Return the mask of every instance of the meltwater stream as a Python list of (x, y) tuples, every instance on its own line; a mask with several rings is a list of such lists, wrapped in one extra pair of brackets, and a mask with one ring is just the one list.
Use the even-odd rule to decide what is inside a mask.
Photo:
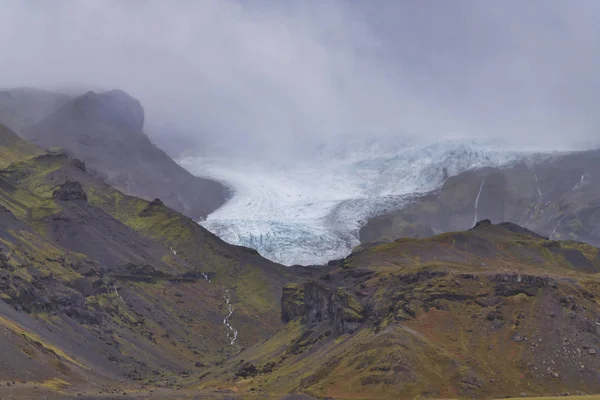
[(407, 144), (347, 143), (347, 147), (321, 148), (310, 158), (275, 164), (258, 160), (224, 158), (190, 157), (178, 161), (192, 173), (221, 181), (233, 188), (235, 194), (227, 203), (199, 223), (229, 243), (250, 247), (259, 251), (263, 256), (286, 265), (300, 264), (305, 265), (323, 264), (329, 260), (344, 257), (358, 244), (358, 230), (368, 218), (400, 207), (416, 195), (438, 189), (444, 181), (444, 168), (450, 176), (473, 168), (504, 165), (522, 157), (525, 153), (500, 149), (487, 143), (460, 140), (429, 144)]

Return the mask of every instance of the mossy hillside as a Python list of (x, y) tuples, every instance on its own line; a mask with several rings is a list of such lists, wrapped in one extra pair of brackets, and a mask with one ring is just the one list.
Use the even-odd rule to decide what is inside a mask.
[(40, 346), (45, 348), (58, 356), (62, 359), (78, 366), (83, 367), (83, 365), (76, 360), (71, 356), (67, 354), (59, 348), (47, 343), (43, 343), (42, 339), (34, 333), (28, 331), (18, 324), (5, 318), (0, 315), (0, 325), (1, 325), (20, 335), (30, 342), (37, 344)]
[(0, 190), (0, 204), (10, 211), (17, 218), (25, 222), (32, 222), (49, 216), (54, 215), (58, 212), (58, 208), (54, 202), (48, 198), (42, 197), (29, 190), (22, 187), (13, 185), (10, 181), (5, 180), (3, 176), (9, 175), (4, 171), (0, 171), (0, 186), (3, 190)]
[(570, 241), (559, 242), (547, 240), (536, 235), (512, 232), (501, 224), (488, 227), (481, 227), (468, 232), (448, 233), (422, 239), (411, 239), (407, 238), (376, 246), (371, 246), (353, 254), (344, 265), (350, 266), (355, 265), (383, 268), (390, 265), (390, 259), (395, 266), (400, 265), (439, 263), (445, 266), (450, 266), (456, 263), (463, 266), (475, 267), (481, 270), (532, 271), (570, 275), (579, 273), (600, 271), (600, 265), (597, 257), (598, 251), (595, 247), (580, 242)]
[(355, 296), (343, 288), (338, 288), (335, 292), (334, 301), (340, 302), (342, 306), (342, 315), (345, 320), (353, 322), (359, 322), (365, 320), (365, 310), (362, 304), (357, 300)]
[[(229, 246), (192, 221), (169, 209), (160, 202), (149, 202), (122, 194), (87, 174), (81, 163), (75, 162), (60, 152), (53, 152), (12, 165), (1, 173), (4, 184), (0, 193), (8, 209), (22, 225), (0, 236), (11, 253), (12, 277), (21, 279), (31, 285), (40, 279), (49, 279), (60, 287), (87, 287), (94, 290), (85, 296), (83, 311), (77, 311), (77, 318), (90, 318), (76, 321), (94, 341), (103, 338), (96, 346), (118, 363), (120, 369), (150, 385), (154, 380), (152, 370), (162, 371), (160, 380), (168, 384), (197, 369), (196, 363), (211, 365), (274, 333), (280, 325), (279, 289), (286, 280), (287, 271), (263, 259), (252, 250)], [(68, 224), (82, 218), (84, 222), (72, 232), (96, 232), (94, 237), (100, 239), (111, 232), (94, 228), (98, 214), (95, 209), (107, 211), (107, 218), (114, 218), (146, 239), (145, 246), (153, 249), (153, 263), (165, 277), (139, 281), (134, 277), (118, 278), (109, 271), (100, 280), (96, 275), (104, 266), (68, 248), (70, 242), (54, 236), (56, 223)], [(81, 182), (87, 193), (88, 203), (62, 202), (53, 197), (54, 192), (67, 180)], [(65, 330), (65, 335), (74, 334), (53, 310), (34, 308), (30, 310), (32, 316), (50, 324), (57, 330)], [(238, 332), (238, 339), (232, 346), (222, 319), (229, 313), (225, 300), (226, 295), (234, 308), (230, 323)], [(92, 369), (99, 367), (86, 357), (74, 353), (75, 359)], [(172, 278), (189, 272), (193, 274), (182, 280)], [(19, 301), (6, 293), (9, 302)], [(210, 277), (210, 283), (200, 273)]]
[[(491, 398), (501, 395), (522, 393), (537, 394), (560, 393), (568, 383), (582, 392), (594, 390), (593, 379), (581, 384), (573, 374), (570, 357), (567, 365), (556, 367), (551, 362), (554, 353), (556, 332), (547, 328), (543, 319), (551, 319), (563, 329), (570, 329), (569, 306), (561, 305), (562, 299), (572, 298), (592, 313), (583, 312), (580, 318), (584, 321), (594, 317), (598, 306), (574, 287), (560, 284), (555, 288), (537, 288), (523, 292), (512, 295), (507, 290), (498, 304), (492, 298), (504, 286), (488, 279), (486, 275), (452, 274), (433, 274), (422, 269), (420, 277), (409, 274), (398, 275), (396, 280), (377, 274), (364, 283), (367, 289), (378, 288), (379, 292), (374, 295), (370, 322), (357, 332), (336, 337), (322, 335), (322, 328), (313, 326), (298, 327), (299, 320), (293, 322), (265, 343), (254, 346), (228, 362), (222, 372), (217, 371), (202, 387), (236, 387), (242, 394), (261, 390), (276, 398), (277, 393), (300, 392), (343, 399), (385, 399), (426, 397), (437, 398), (468, 397), (473, 396)], [(259, 372), (243, 379), (232, 377), (231, 373), (250, 361)], [(546, 366), (557, 372), (564, 380), (553, 379)], [(585, 362), (589, 369), (596, 360), (589, 357)], [(264, 365), (274, 365), (271, 372), (264, 372)], [(555, 317), (549, 318), (548, 313), (555, 313)]]
[(283, 290), (283, 311), (290, 322), (275, 336), (246, 350), (203, 379), (202, 387), (232, 389), (245, 396), (262, 395), (267, 398), (294, 392), (344, 399), (450, 398), (476, 397), (493, 398), (525, 392), (528, 396), (578, 391), (589, 393), (597, 390), (592, 371), (599, 366), (596, 358), (583, 350), (581, 361), (576, 354), (582, 351), (582, 343), (597, 343), (595, 323), (600, 317), (600, 308), (596, 300), (600, 286), (597, 273), (581, 268), (582, 259), (566, 255), (565, 251), (575, 251), (590, 262), (597, 260), (598, 250), (583, 243), (550, 241), (514, 226), (483, 224), (469, 232), (449, 233), (426, 239), (405, 239), (379, 246), (367, 246), (336, 266), (316, 274), (321, 284), (333, 293), (348, 293), (358, 303), (364, 317), (357, 329), (337, 334), (331, 320), (319, 320), (306, 314), (315, 310), (306, 306), (304, 284), (287, 284)]
[[(239, 249), (232, 253), (228, 246), (215, 236), (203, 229), (195, 222), (171, 210), (159, 202), (148, 202), (119, 194), (102, 198), (93, 190), (91, 197), (92, 204), (103, 205), (120, 220), (133, 229), (163, 244), (173, 252), (169, 259), (210, 275), (213, 283), (222, 287), (223, 295), (225, 289), (229, 289), (235, 310), (232, 323), (240, 332), (240, 345), (247, 345), (249, 339), (257, 334), (261, 337), (270, 334), (279, 323), (280, 306), (279, 301), (279, 289), (285, 280), (286, 271), (244, 249)], [(260, 321), (255, 320), (257, 315), (261, 316)]]
[[(163, 244), (177, 253), (176, 257), (168, 257), (167, 260), (179, 260), (170, 264), (173, 269), (181, 269), (181, 260), (198, 268), (200, 258), (202, 262), (200, 270), (217, 272), (215, 279), (225, 279), (224, 285), (232, 276), (236, 282), (239, 274), (246, 274), (248, 278), (257, 277), (256, 287), (249, 287), (246, 291), (248, 298), (258, 305), (263, 303), (264, 309), (271, 309), (270, 304), (277, 304), (277, 300), (265, 302), (260, 299), (251, 299), (249, 294), (266, 289), (265, 278), (257, 278), (266, 267), (254, 266), (252, 262), (238, 262), (234, 260), (240, 256), (224, 256), (231, 251), (220, 239), (201, 228), (193, 221), (173, 211), (160, 203), (153, 203), (125, 195), (95, 180), (85, 179), (82, 171), (73, 170), (69, 159), (59, 156), (39, 158), (30, 162), (34, 166), (27, 168), (24, 164), (21, 168), (29, 171), (27, 182), (40, 197), (48, 197), (63, 179), (61, 179), (67, 172), (79, 174), (87, 190), (90, 204), (102, 208), (131, 228)], [(264, 276), (277, 275), (276, 280), (281, 280), (281, 276), (285, 274), (284, 270), (265, 263), (269, 271)], [(253, 286), (255, 279), (244, 279), (243, 282)], [(276, 300), (278, 294), (266, 297)], [(259, 258), (246, 255), (247, 259), (255, 258), (261, 262)], [(271, 278), (266, 280), (273, 283)]]
[(0, 125), (0, 169), (5, 168), (14, 163), (20, 162), (40, 154), (42, 153), (38, 147), (20, 138), (13, 132), (1, 124)]

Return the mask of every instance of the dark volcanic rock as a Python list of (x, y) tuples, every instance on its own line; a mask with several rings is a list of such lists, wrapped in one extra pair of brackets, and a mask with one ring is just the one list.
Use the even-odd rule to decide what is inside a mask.
[(194, 219), (201, 219), (223, 204), (229, 196), (229, 190), (221, 184), (211, 180), (195, 177), (175, 162), (164, 152), (155, 146), (143, 131), (144, 123), (144, 111), (139, 101), (121, 91), (115, 90), (102, 93), (89, 92), (71, 100), (36, 124), (21, 132), (23, 137), (44, 148), (59, 147), (65, 150), (69, 156), (77, 157), (86, 163), (78, 165), (125, 193), (149, 200), (159, 197), (172, 209), (181, 212)]
[(542, 288), (556, 288), (558, 284), (554, 278), (537, 276), (522, 274), (495, 274), (489, 276), (489, 280), (496, 283), (494, 290), (496, 296), (508, 297), (522, 293), (528, 296), (535, 296), (538, 290)]
[(141, 211), (139, 215), (142, 217), (147, 217), (152, 215), (157, 211), (164, 207), (164, 203), (159, 199), (157, 198), (147, 204), (147, 206)]
[(86, 119), (104, 121), (127, 130), (136, 131), (140, 131), (143, 129), (145, 116), (144, 109), (139, 101), (121, 90), (112, 90), (102, 93), (88, 92), (75, 100), (75, 105), (81, 112)]
[(79, 182), (68, 180), (53, 192), (53, 197), (58, 199), (62, 201), (71, 201), (80, 200), (87, 201), (87, 195), (82, 186)]
[(547, 240), (549, 239), (530, 230), (516, 224), (509, 222), (503, 222), (498, 224), (498, 226), (502, 227), (512, 232), (517, 233), (526, 234), (535, 238)]
[(338, 334), (353, 332), (366, 318), (365, 310), (359, 301), (351, 294), (343, 288), (331, 289), (313, 281), (306, 283), (302, 286), (296, 285), (289, 285), (284, 288), (282, 298), (282, 320), (286, 322), (299, 317), (304, 318), (307, 324), (314, 325), (324, 322), (329, 323)]
[(30, 88), (15, 88), (7, 90), (0, 90), (0, 121), (15, 132), (19, 133), (38, 122), (62, 106), (69, 100), (69, 96), (65, 94)]
[(492, 226), (492, 223), (490, 219), (486, 219), (478, 221), (472, 229), (483, 228), (484, 228)]
[(78, 159), (73, 159), (72, 162), (73, 165), (77, 168), (85, 172), (87, 171), (86, 167), (85, 162), (82, 161)]
[(548, 155), (535, 161), (531, 160), (503, 167), (483, 168), (464, 172), (446, 179), (439, 190), (416, 198), (402, 209), (372, 218), (361, 228), (359, 236), (362, 243), (393, 240), (407, 236), (407, 227), (416, 222), (430, 226), (434, 233), (463, 231), (473, 227), (474, 218), (494, 224), (498, 224), (511, 231), (541, 238), (545, 236), (552, 239), (573, 240), (589, 243), (595, 246), (600, 246), (600, 156), (600, 150), (585, 151)]
[(285, 285), (282, 290), (281, 311), (281, 315), (282, 321), (286, 323), (302, 316), (304, 312), (304, 286), (295, 284)]
[(246, 363), (236, 372), (236, 376), (239, 377), (243, 378), (250, 377), (254, 376), (258, 374), (258, 371), (255, 365), (251, 363)]
[(547, 287), (557, 287), (557, 282), (554, 278), (550, 277), (546, 277), (523, 274), (495, 274), (489, 276), (489, 279), (494, 282), (501, 282), (514, 283), (522, 285), (528, 287), (538, 288)]

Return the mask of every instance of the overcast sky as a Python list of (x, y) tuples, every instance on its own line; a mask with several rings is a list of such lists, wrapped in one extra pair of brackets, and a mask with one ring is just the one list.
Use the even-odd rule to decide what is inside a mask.
[(224, 0), (0, 0), (0, 86), (87, 87), (121, 88), (141, 100), (151, 123), (176, 126), (192, 137), (239, 141), (240, 136), (257, 147), (273, 149), (302, 140), (312, 141), (323, 135), (415, 135), (431, 138), (460, 137), (502, 137), (518, 141), (527, 135), (559, 147), (600, 140), (600, 71), (600, 2), (593, 0), (411, 1), (389, 0), (336, 1)]

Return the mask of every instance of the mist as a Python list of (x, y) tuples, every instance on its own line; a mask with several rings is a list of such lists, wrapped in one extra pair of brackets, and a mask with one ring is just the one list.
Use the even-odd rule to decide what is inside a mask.
[(146, 110), (147, 131), (157, 142), (193, 152), (225, 151), (254, 157), (285, 156), (321, 143), (345, 138), (418, 137), (433, 140), (460, 138), (502, 138), (516, 145), (530, 144), (551, 149), (569, 149), (599, 146), (600, 27), (597, 23), (600, 7), (598, 1), (504, 1), (500, 2), (462, 1), (348, 1), (204, 0), (200, 1), (24, 0), (0, 0), (0, 87), (27, 86), (69, 91), (119, 88), (140, 99)]

